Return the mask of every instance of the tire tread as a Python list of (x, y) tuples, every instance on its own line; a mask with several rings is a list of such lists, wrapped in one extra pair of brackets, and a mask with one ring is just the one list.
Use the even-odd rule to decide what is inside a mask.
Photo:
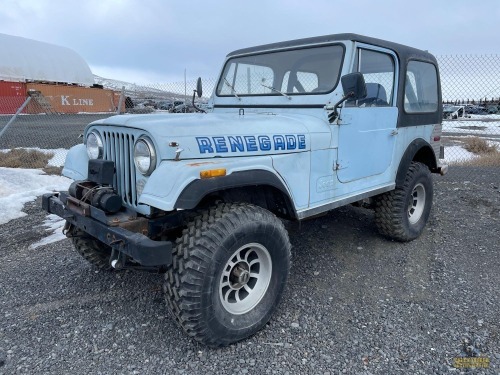
[[(175, 248), (173, 252), (173, 264), (168, 268), (164, 283), (165, 299), (172, 314), (177, 322), (189, 336), (206, 345), (214, 347), (226, 346), (232, 342), (229, 338), (222, 340), (210, 336), (210, 330), (207, 322), (203, 319), (200, 301), (204, 284), (203, 276), (214, 255), (218, 245), (226, 236), (230, 236), (242, 223), (253, 221), (266, 221), (276, 223), (275, 227), (288, 239), (288, 235), (281, 221), (268, 211), (260, 207), (243, 203), (222, 203), (203, 212), (188, 223), (181, 236), (177, 239)], [(290, 245), (288, 245), (288, 252), (290, 257)]]
[(409, 190), (413, 188), (412, 185), (417, 175), (422, 174), (426, 175), (431, 180), (430, 172), (428, 168), (425, 164), (418, 162), (412, 162), (407, 172), (403, 186), (386, 193), (377, 196), (375, 200), (375, 221), (379, 232), (386, 237), (400, 241), (405, 242), (415, 239), (417, 237), (409, 233), (402, 219), (401, 215), (406, 213), (407, 195)]

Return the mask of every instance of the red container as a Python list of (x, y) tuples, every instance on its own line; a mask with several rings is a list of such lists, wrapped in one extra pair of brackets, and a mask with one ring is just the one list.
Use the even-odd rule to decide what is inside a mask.
[(18, 82), (0, 81), (0, 114), (14, 114), (18, 109), (22, 105), (26, 99), (26, 92), (27, 88), (25, 83)]

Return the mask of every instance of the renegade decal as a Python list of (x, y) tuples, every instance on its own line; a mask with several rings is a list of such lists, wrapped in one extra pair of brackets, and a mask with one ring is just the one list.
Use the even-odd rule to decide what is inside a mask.
[(298, 135), (273, 135), (272, 138), (266, 135), (254, 136), (232, 136), (202, 137), (196, 137), (200, 154), (209, 153), (245, 152), (267, 151), (274, 150), (302, 150), (306, 149), (306, 142), (305, 135), (300, 134)]

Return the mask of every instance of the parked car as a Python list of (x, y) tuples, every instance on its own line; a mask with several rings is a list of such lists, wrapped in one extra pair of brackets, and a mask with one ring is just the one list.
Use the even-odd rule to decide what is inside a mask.
[(170, 110), (174, 105), (172, 101), (158, 101), (156, 105), (156, 109), (163, 110)]
[(154, 100), (150, 99), (149, 99), (147, 100), (146, 100), (142, 103), (144, 107), (152, 107), (154, 108), (156, 104)]
[(467, 105), (466, 108), (466, 113), (471, 114), (485, 114), (486, 112), (486, 108), (482, 106), (476, 105)]
[(196, 104), (198, 108), (203, 110), (207, 110), (209, 107), (208, 103), (198, 103)]
[(487, 110), (487, 113), (490, 114), (497, 114), (498, 112), (498, 107), (495, 105), (490, 105)]
[(180, 104), (170, 109), (169, 112), (174, 113), (190, 113), (195, 112), (195, 111), (194, 107), (190, 104)]
[(444, 106), (443, 109), (443, 118), (446, 119), (456, 119), (470, 117), (466, 112), (465, 106)]

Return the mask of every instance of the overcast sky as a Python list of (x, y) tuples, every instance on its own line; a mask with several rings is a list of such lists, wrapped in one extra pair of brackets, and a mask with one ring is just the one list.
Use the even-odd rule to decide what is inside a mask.
[(83, 57), (96, 75), (137, 83), (165, 83), (182, 81), (185, 68), (189, 80), (199, 76), (211, 78), (217, 75), (226, 54), (235, 49), (285, 40), (345, 32), (352, 32), (389, 40), (427, 50), (437, 55), (450, 54), (500, 54), (500, 0), (484, 0), (476, 2), (468, 0), (420, 0), (416, 1), (394, 0), (250, 0), (246, 1), (228, 0), (200, 1), (136, 0), (3, 0), (0, 7), (0, 33), (30, 38), (71, 48)]

